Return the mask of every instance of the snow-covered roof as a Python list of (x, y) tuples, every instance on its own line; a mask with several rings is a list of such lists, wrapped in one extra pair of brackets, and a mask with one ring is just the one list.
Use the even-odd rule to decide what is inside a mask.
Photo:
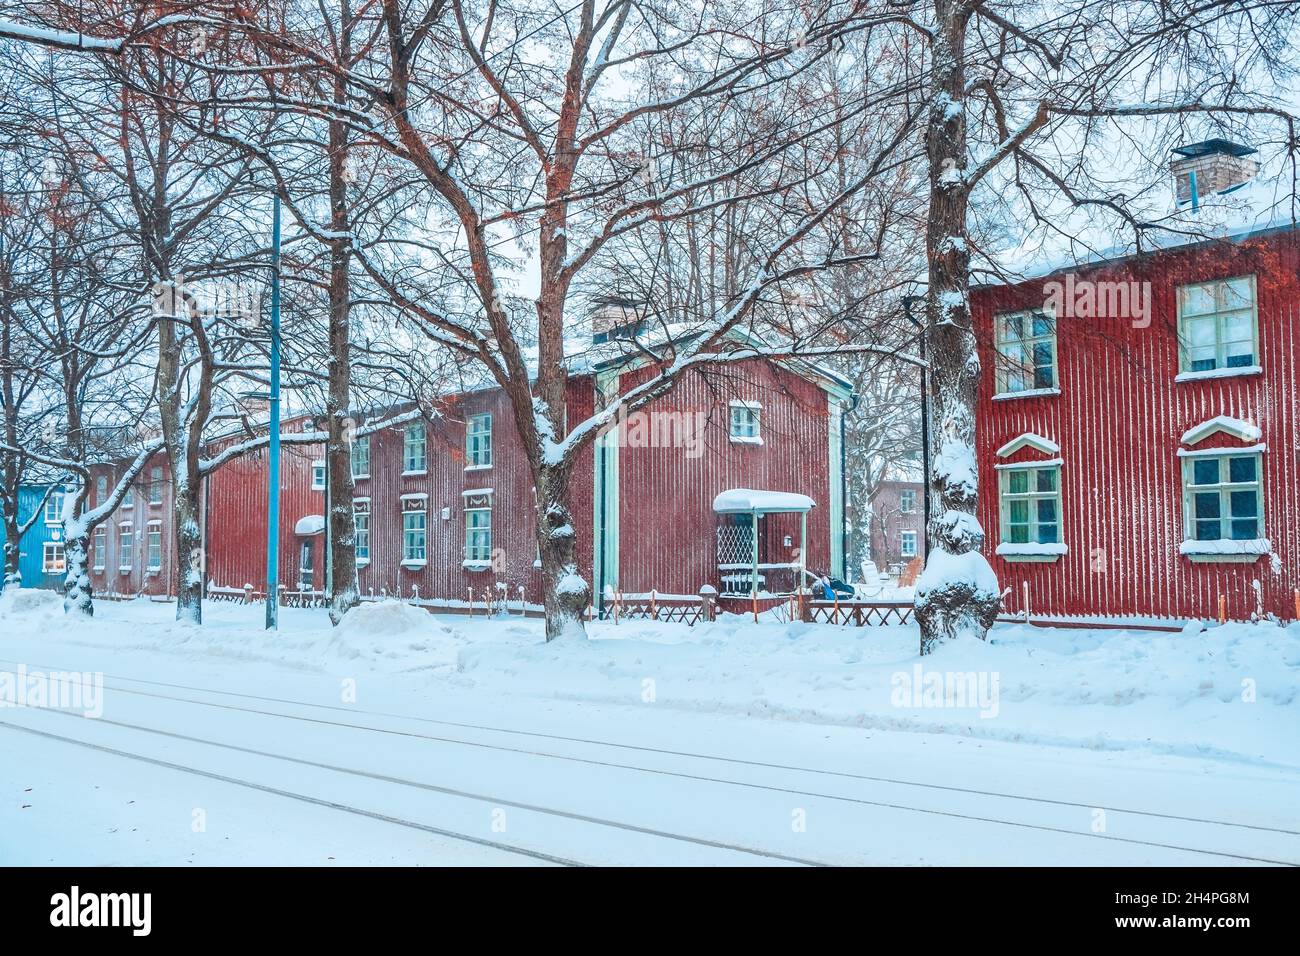
[(325, 528), (325, 518), (321, 515), (312, 514), (299, 518), (295, 525), (294, 531), (296, 535), (306, 536), (318, 534), (323, 532)]
[(1032, 432), (1026, 432), (999, 448), (996, 453), (998, 457), (1007, 457), (1025, 447), (1031, 447), (1046, 454), (1053, 455), (1060, 453), (1060, 447), (1057, 443), (1050, 439)]
[(808, 496), (796, 493), (768, 491), (739, 488), (723, 491), (714, 498), (713, 508), (716, 513), (770, 513), (793, 512), (805, 513), (815, 507), (815, 502)]
[(1215, 433), (1224, 432), (1244, 441), (1258, 441), (1262, 436), (1261, 430), (1252, 423), (1227, 416), (1220, 415), (1206, 421), (1186, 431), (1181, 438), (1183, 444), (1191, 445), (1196, 444)]

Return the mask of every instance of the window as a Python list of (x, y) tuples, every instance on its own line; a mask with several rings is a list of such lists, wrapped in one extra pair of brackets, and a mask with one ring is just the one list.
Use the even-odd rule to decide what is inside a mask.
[(1183, 459), (1185, 499), (1188, 507), (1187, 538), (1198, 541), (1253, 540), (1262, 537), (1261, 457), (1258, 453), (1242, 455), (1204, 456), (1187, 457)]
[(426, 451), (426, 431), (423, 423), (417, 423), (406, 426), (404, 433), (404, 473), (422, 473), (426, 471), (427, 464)]
[(312, 461), (312, 490), (324, 490), (326, 486), (326, 466), (324, 461)]
[(121, 507), (125, 509), (129, 509), (134, 507), (134, 491), (133, 487), (128, 487), (121, 503)]
[(134, 554), (133, 556), (134, 538), (131, 524), (121, 526), (119, 538), (120, 557), (119, 562), (119, 571), (130, 571), (133, 566)]
[(492, 499), (491, 492), (468, 493), (464, 497), (465, 523), (465, 564), (490, 565), (492, 554)]
[(161, 539), (161, 530), (159, 526), (155, 525), (148, 528), (147, 535), (147, 571), (156, 572), (161, 569), (162, 552)]
[(901, 534), (901, 556), (906, 557), (915, 557), (917, 553), (917, 538), (918, 536), (916, 531), (903, 531)]
[(1207, 372), (1222, 369), (1251, 368), (1257, 365), (1257, 330), (1255, 284), (1254, 275), (1224, 280), (1181, 286), (1178, 291), (1178, 323), (1180, 347), (1180, 371), (1184, 373)]
[(761, 444), (760, 420), (761, 406), (757, 403), (738, 401), (731, 401), (730, 408), (729, 438), (732, 442)]
[(370, 504), (369, 499), (356, 499), (354, 503), (354, 546), (356, 562), (360, 564), (368, 564), (370, 560)]
[(423, 565), (427, 559), (426, 536), (427, 521), (426, 500), (422, 495), (418, 497), (403, 497), (402, 503), (403, 550), (401, 562), (405, 565)]
[(1043, 467), (1007, 469), (1000, 471), (1002, 541), (1011, 544), (1055, 544), (1060, 542), (1060, 518), (1059, 465)]
[(351, 447), (351, 466), (353, 479), (369, 477), (371, 448), (369, 435), (357, 437)]
[(160, 505), (163, 500), (163, 470), (161, 466), (155, 466), (151, 468), (149, 488), (149, 505)]
[(60, 542), (49, 541), (43, 543), (43, 554), (42, 569), (45, 574), (60, 574), (65, 572), (65, 562), (64, 545)]
[(1057, 388), (1057, 348), (1055, 319), (1041, 311), (1000, 314), (996, 319), (996, 350), (998, 354), (996, 373), (997, 393), (1011, 394), (1033, 390)]
[(466, 450), (467, 468), (489, 468), (492, 463), (492, 414), (485, 413), (471, 416), (468, 421), (466, 435)]
[(102, 504), (108, 498), (108, 485), (106, 476), (100, 475), (96, 481), (96, 505)]
[(93, 541), (93, 569), (98, 570), (103, 570), (106, 564), (106, 532), (103, 528), (99, 528), (94, 532)]
[(61, 523), (62, 519), (65, 495), (63, 491), (54, 491), (46, 498), (44, 508), (44, 524), (49, 525), (57, 525)]
[(916, 492), (910, 489), (901, 491), (900, 496), (900, 511), (904, 514), (912, 514), (916, 512)]

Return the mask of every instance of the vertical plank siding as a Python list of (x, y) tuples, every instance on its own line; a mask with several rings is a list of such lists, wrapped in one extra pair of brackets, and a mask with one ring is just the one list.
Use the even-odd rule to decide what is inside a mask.
[[(1295, 616), (1293, 592), (1300, 584), (1300, 470), (1297, 466), (1300, 341), (1296, 326), (1300, 304), (1300, 244), (1295, 231), (1282, 231), (1230, 244), (1206, 244), (1164, 251), (1077, 270), (1077, 280), (1150, 282), (1152, 314), (1149, 327), (1135, 327), (1128, 318), (1058, 318), (1058, 395), (994, 400), (997, 357), (992, 343), (995, 314), (1043, 306), (1046, 283), (1063, 275), (972, 291), (972, 308), (983, 368), (977, 423), (977, 454), (983, 491), (979, 515), (987, 533), (987, 554), (1004, 587), (1010, 587), (1009, 608), (1023, 611), (1023, 583), (1028, 583), (1033, 613), (1214, 618), (1223, 594), (1230, 619), (1246, 619), (1255, 609), (1254, 580), (1261, 585), (1264, 611), (1289, 620)], [(1195, 563), (1178, 552), (1184, 533), (1180, 440), (1187, 429), (1220, 415), (1251, 421), (1261, 429), (1264, 530), (1275, 554), (1250, 563)], [(1256, 275), (1260, 374), (1178, 382), (1177, 287), (1247, 274)], [(996, 450), (1027, 431), (1044, 436), (1061, 445), (1061, 537), (1069, 552), (1052, 563), (1018, 563), (996, 557), (1000, 523)], [(1242, 447), (1239, 441), (1218, 433), (1196, 447)], [(1043, 456), (1023, 450), (1012, 461)]]

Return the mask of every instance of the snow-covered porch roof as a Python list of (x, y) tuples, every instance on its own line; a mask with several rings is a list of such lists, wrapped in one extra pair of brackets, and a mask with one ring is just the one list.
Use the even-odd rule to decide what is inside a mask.
[(309, 536), (322, 533), (325, 529), (325, 518), (321, 515), (312, 514), (304, 516), (298, 519), (295, 525), (294, 534), (301, 536)]
[(806, 513), (815, 507), (815, 501), (806, 495), (795, 493), (738, 488), (725, 490), (714, 498), (713, 509), (717, 514), (748, 513), (764, 514), (771, 513)]

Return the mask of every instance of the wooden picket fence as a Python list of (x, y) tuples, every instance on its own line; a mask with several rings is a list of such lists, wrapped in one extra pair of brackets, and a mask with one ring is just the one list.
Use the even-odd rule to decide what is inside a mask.
[(848, 599), (841, 601), (819, 600), (805, 600), (804, 605), (803, 621), (810, 623), (825, 623), (861, 627), (911, 623), (914, 608), (911, 602), (885, 602)]
[(600, 619), (616, 623), (629, 620), (651, 620), (680, 623), (693, 626), (697, 623), (713, 620), (716, 614), (716, 594), (711, 590), (701, 592), (698, 596), (684, 595), (663, 595), (653, 590), (645, 593), (614, 592), (612, 599), (607, 595), (604, 606), (599, 615)]

